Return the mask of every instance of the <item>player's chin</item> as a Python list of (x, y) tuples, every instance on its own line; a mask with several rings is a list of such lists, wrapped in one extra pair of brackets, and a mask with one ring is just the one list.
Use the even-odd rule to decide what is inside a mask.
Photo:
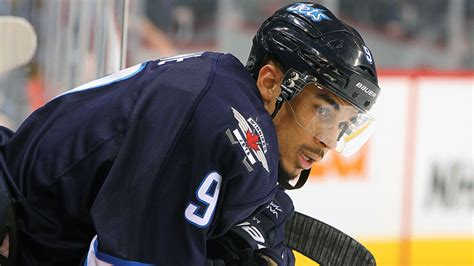
[(291, 175), (290, 180), (292, 180), (293, 181), (298, 179), (301, 174), (303, 170), (304, 169), (295, 169), (293, 173)]
[[(286, 166), (284, 163), (279, 166), (283, 169), (279, 170), (284, 174), (287, 180), (292, 181), (297, 179), (300, 175), (302, 171), (302, 169), (296, 167), (296, 165), (291, 165), (291, 167)], [(282, 170), (284, 171), (281, 171)]]
[(296, 179), (299, 175), (299, 173), (297, 173), (294, 166), (290, 168), (289, 166), (288, 168), (288, 164), (281, 160), (280, 159), (279, 166), (279, 174), (278, 172), (279, 178), (280, 180), (284, 180), (291, 181)]

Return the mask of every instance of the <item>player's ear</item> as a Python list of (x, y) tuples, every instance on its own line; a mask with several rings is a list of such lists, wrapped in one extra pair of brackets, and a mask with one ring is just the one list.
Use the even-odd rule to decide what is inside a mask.
[(277, 97), (280, 95), (281, 91), (280, 85), (283, 77), (283, 73), (277, 65), (270, 61), (270, 62), (261, 67), (256, 84), (258, 88), (262, 98), (265, 108), (270, 114), (274, 112)]

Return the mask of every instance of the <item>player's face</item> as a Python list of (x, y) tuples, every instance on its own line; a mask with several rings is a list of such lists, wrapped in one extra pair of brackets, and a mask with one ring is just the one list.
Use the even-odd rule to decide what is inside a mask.
[(280, 157), (280, 169), (291, 179), (298, 177), (302, 170), (310, 169), (314, 163), (322, 159), (329, 150), (336, 148), (337, 140), (343, 126), (351, 121), (358, 113), (350, 104), (339, 98), (328, 90), (314, 84), (310, 84), (305, 87), (300, 94), (296, 96), (290, 101), (285, 101), (281, 109), (273, 120), (276, 128), (278, 138)]

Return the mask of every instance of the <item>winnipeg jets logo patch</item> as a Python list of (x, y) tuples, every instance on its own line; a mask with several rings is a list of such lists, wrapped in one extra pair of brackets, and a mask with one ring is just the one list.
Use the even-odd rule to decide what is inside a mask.
[(293, 12), (297, 14), (300, 14), (316, 22), (320, 22), (323, 20), (330, 20), (331, 22), (331, 18), (325, 14), (325, 10), (317, 8), (315, 8), (311, 5), (307, 3), (296, 3), (296, 4), (287, 8), (288, 11)]
[(257, 161), (261, 163), (264, 169), (269, 173), (269, 168), (265, 154), (267, 151), (267, 145), (264, 134), (260, 127), (255, 120), (250, 117), (246, 120), (243, 115), (235, 109), (231, 107), (234, 117), (238, 123), (238, 127), (232, 130), (229, 128), (226, 132), (227, 136), (232, 144), (239, 144), (245, 154), (243, 162), (248, 171), (253, 171), (253, 166)]

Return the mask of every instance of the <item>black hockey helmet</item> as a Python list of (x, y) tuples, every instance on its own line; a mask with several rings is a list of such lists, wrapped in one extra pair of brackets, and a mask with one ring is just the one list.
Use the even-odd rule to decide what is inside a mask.
[[(315, 3), (299, 2), (284, 7), (278, 10), (263, 23), (253, 39), (253, 44), (246, 67), (257, 80), (259, 71), (268, 58), (275, 59), (284, 69), (285, 73), (281, 86), (282, 92), (277, 101), (276, 109), (272, 116), (276, 114), (284, 101), (289, 101), (297, 95), (307, 84), (312, 82), (322, 86), (349, 103), (361, 114), (366, 114), (374, 104), (380, 92), (374, 60), (370, 51), (365, 44), (361, 36), (355, 29), (341, 21), (330, 11), (325, 7)], [(338, 140), (344, 140), (344, 136), (348, 136), (355, 132), (360, 133), (360, 127), (366, 129), (371, 122), (366, 116), (362, 116), (361, 121), (356, 122), (354, 127), (345, 128), (341, 133)], [(358, 150), (363, 143), (359, 140), (356, 145)], [(346, 142), (341, 141), (343, 146), (348, 146)]]

